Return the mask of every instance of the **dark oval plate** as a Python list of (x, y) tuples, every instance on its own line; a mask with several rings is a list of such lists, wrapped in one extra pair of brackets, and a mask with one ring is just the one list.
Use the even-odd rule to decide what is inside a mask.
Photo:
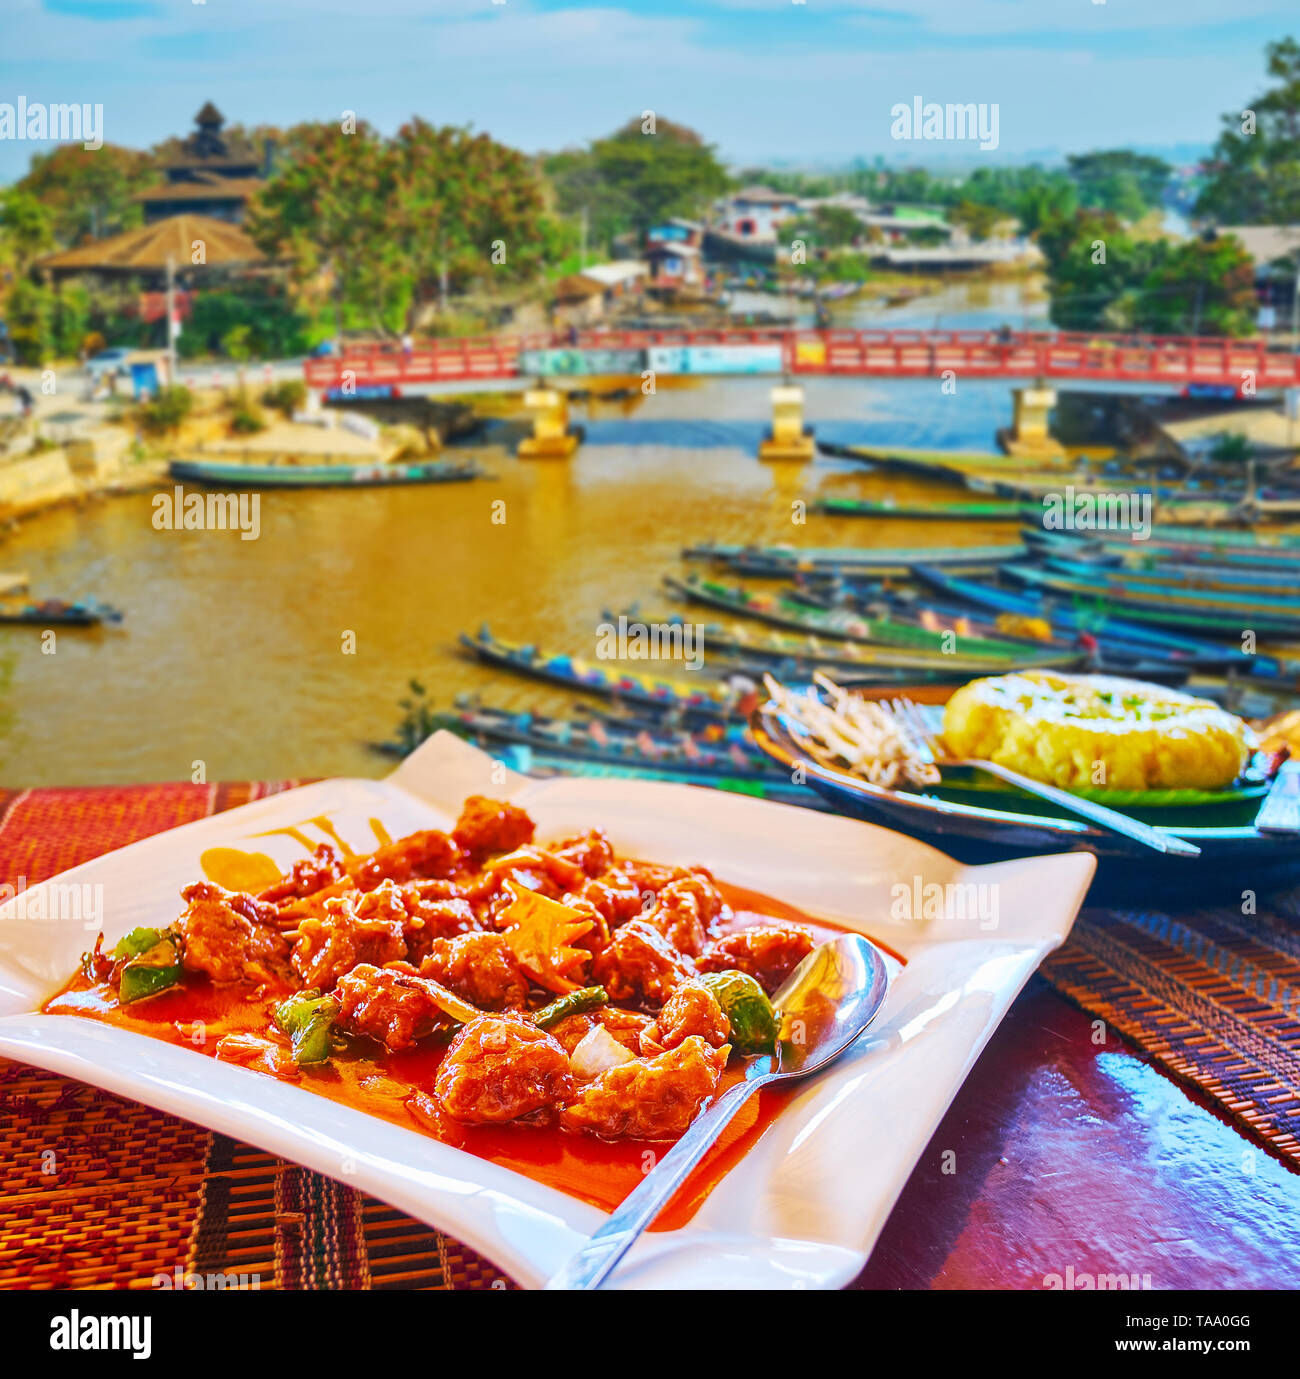
[[(1123, 811), (1198, 845), (1200, 857), (1170, 856), (1066, 814), (1050, 803), (1027, 795), (996, 791), (1000, 807), (971, 803), (978, 791), (968, 787), (896, 790), (875, 786), (845, 771), (823, 766), (805, 755), (775, 705), (769, 700), (754, 711), (749, 722), (755, 741), (764, 752), (792, 771), (801, 769), (804, 782), (841, 811), (931, 841), (962, 861), (983, 862), (1034, 853), (1087, 850), (1098, 856), (1101, 890), (1137, 893), (1153, 888), (1162, 892), (1171, 885), (1257, 891), (1300, 881), (1300, 837), (1262, 834), (1253, 825), (1262, 800), (1256, 795), (1197, 806), (1128, 808)], [(854, 688), (868, 699), (904, 696), (918, 703), (942, 704), (953, 691), (950, 687), (928, 685), (911, 687)]]

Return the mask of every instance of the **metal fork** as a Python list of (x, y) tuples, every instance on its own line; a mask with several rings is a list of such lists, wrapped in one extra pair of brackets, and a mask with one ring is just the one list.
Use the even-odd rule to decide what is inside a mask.
[(989, 760), (955, 757), (947, 754), (940, 741), (929, 728), (918, 705), (905, 697), (881, 702), (880, 706), (893, 717), (919, 756), (938, 767), (967, 767), (978, 768), (1078, 816), (1162, 853), (1189, 857), (1201, 855), (1199, 847), (1163, 830), (1158, 829), (1110, 808), (1027, 776)]

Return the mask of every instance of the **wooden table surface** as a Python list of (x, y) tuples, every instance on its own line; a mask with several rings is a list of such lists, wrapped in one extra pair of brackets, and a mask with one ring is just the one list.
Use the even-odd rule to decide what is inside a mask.
[(1236, 1129), (1203, 1099), (1169, 1080), (1149, 1060), (1035, 976), (990, 1041), (908, 1181), (866, 1268), (852, 1287), (879, 1289), (1042, 1289), (1052, 1275), (1086, 1288), (1085, 1275), (1134, 1275), (1150, 1289), (1288, 1289), (1300, 1286), (1300, 1176)]

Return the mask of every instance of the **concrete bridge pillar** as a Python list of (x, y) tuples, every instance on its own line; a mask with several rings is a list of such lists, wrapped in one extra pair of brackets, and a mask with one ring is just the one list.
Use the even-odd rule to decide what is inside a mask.
[(1058, 399), (1053, 388), (1036, 386), (1013, 389), (1014, 407), (1012, 428), (1004, 437), (1005, 447), (1010, 455), (1042, 459), (1064, 457), (1064, 449), (1051, 434), (1049, 428), (1049, 416)]
[(773, 414), (772, 428), (759, 444), (759, 458), (763, 460), (784, 460), (807, 461), (813, 458), (815, 447), (812, 431), (804, 427), (803, 420), (804, 393), (802, 387), (784, 385), (773, 388), (771, 394)]
[(533, 434), (520, 442), (517, 453), (520, 458), (567, 458), (572, 456), (578, 448), (580, 438), (570, 427), (567, 395), (553, 389), (536, 389), (525, 392), (524, 405), (533, 413)]

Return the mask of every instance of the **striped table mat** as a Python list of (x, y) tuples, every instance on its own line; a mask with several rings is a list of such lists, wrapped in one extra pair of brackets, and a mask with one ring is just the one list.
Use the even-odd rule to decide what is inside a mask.
[[(244, 1144), (56, 1074), (0, 1059), (0, 1288), (132, 1288), (197, 1287), (287, 1289), (395, 1288), (470, 1289), (514, 1287), (510, 1280), (469, 1248), (358, 1190)], [(33, 883), (129, 842), (297, 785), (297, 780), (247, 785), (190, 785), (0, 792), (0, 881)]]
[(1249, 891), (1242, 909), (1195, 910), (1174, 914), (1151, 910), (1085, 910), (1076, 922), (1069, 942), (1045, 961), (1041, 970), (1049, 982), (1088, 1012), (1097, 1015), (1156, 1060), (1170, 1076), (1193, 1086), (1217, 1103), (1227, 1115), (1278, 1153), (1300, 1167), (1300, 903), (1300, 889), (1255, 902)]
[[(477, 1289), (512, 1287), (511, 1281), (466, 1246), (349, 1186), (241, 1143), (59, 1076), (0, 1059), (0, 1287), (157, 1288), (187, 1277), (220, 1287)], [(1085, 910), (1066, 946), (1047, 960), (1043, 973), (1056, 988), (1144, 1050), (1172, 1076), (1197, 1087), (1242, 1127), (1283, 1156), (1300, 1163), (1300, 897), (1300, 890), (1252, 913)], [(299, 784), (284, 781), (238, 785), (171, 785), (0, 793), (0, 880), (34, 882), (129, 842)]]

